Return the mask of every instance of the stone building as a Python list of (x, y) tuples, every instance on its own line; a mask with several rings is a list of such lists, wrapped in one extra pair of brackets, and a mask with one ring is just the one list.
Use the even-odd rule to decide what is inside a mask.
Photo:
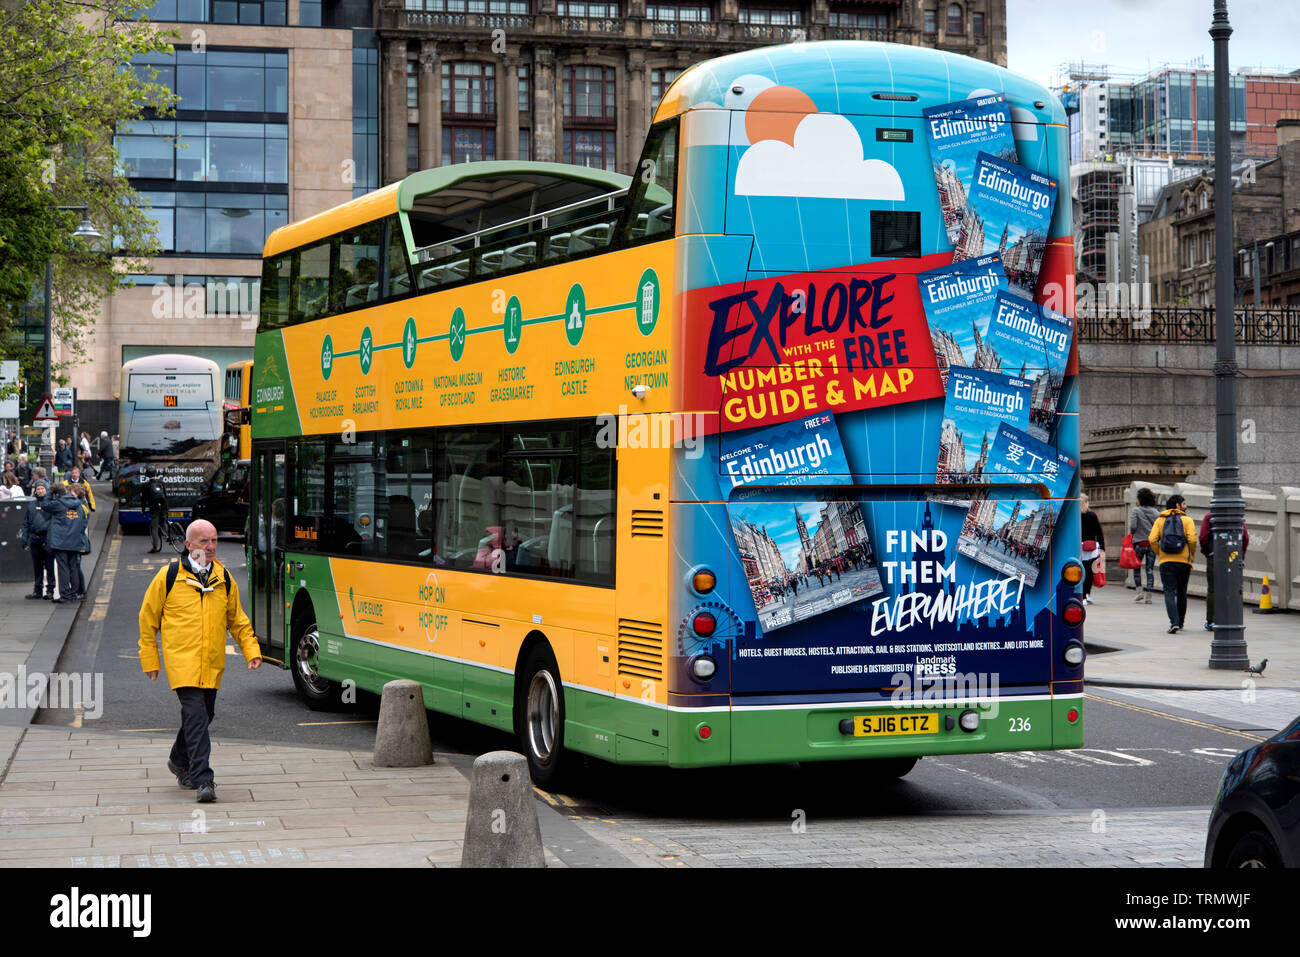
[(382, 58), (383, 182), (394, 182), (414, 170), (467, 161), (525, 159), (574, 163), (628, 173), (637, 160), (655, 105), (676, 76), (696, 62), (755, 46), (819, 39), (869, 40), (924, 45), (1006, 64), (1006, 0), (970, 0), (964, 3), (921, 0), (846, 4), (824, 0), (672, 0), (379, 0), (375, 13)]

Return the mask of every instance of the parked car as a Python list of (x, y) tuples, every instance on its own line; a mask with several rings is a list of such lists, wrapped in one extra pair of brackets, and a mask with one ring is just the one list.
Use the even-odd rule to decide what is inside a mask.
[(245, 459), (236, 461), (218, 470), (211, 481), (209, 489), (194, 502), (191, 514), (193, 519), (205, 519), (213, 524), (219, 533), (226, 532), (245, 535), (249, 513), (251, 462)]
[(1300, 717), (1288, 727), (1233, 758), (1223, 775), (1210, 820), (1204, 866), (1217, 868), (1276, 867), (1300, 867)]

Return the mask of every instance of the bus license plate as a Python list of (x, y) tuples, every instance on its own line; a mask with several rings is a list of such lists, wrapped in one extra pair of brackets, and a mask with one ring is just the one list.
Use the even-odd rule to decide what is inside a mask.
[(184, 518), (184, 511), (168, 511), (168, 519), (180, 519)]
[(938, 732), (940, 715), (936, 712), (924, 712), (922, 713), (883, 714), (859, 716), (854, 716), (854, 736), (879, 736), (925, 734), (933, 734)]

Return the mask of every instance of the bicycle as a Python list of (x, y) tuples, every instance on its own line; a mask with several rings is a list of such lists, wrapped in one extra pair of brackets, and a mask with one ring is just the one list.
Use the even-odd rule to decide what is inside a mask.
[(164, 530), (165, 539), (172, 549), (178, 554), (182, 554), (185, 550), (186, 528), (181, 522), (174, 520), (168, 520), (165, 525)]

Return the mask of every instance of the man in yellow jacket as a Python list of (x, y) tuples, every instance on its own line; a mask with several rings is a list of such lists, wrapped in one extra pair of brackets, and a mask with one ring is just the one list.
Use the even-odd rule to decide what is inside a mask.
[(1168, 634), (1176, 634), (1183, 626), (1186, 613), (1188, 584), (1196, 549), (1197, 539), (1195, 522), (1186, 515), (1185, 498), (1176, 494), (1169, 497), (1165, 509), (1153, 523), (1148, 541), (1156, 553), (1167, 613), (1170, 623)]
[(216, 559), (217, 533), (212, 523), (196, 519), (186, 531), (186, 554), (161, 569), (147, 589), (139, 616), (139, 655), (143, 672), (156, 681), (160, 668), (158, 634), (170, 684), (180, 701), (183, 720), (167, 764), (181, 787), (197, 789), (197, 801), (205, 803), (215, 800), (214, 776), (209, 764), (211, 748), (208, 727), (214, 715), (215, 698), (225, 669), (227, 631), (234, 637), (251, 671), (261, 665), (260, 649), (250, 623), (240, 604), (238, 588), (226, 569)]

